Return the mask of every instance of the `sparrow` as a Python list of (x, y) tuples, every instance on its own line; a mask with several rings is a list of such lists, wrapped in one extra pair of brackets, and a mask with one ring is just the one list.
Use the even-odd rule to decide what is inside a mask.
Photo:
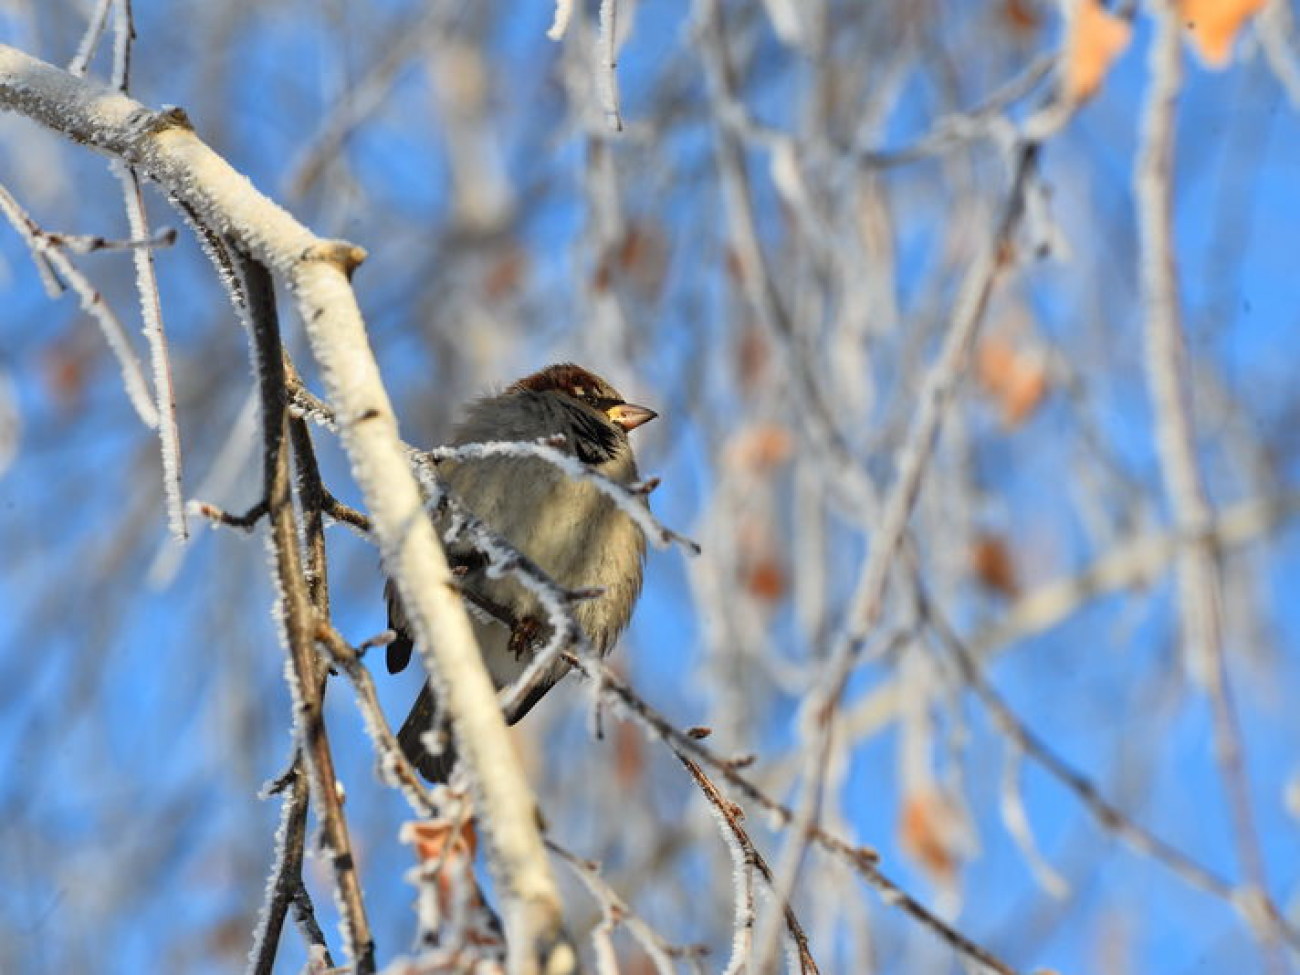
[[(444, 485), (468, 510), (544, 572), (554, 583), (568, 590), (591, 590), (597, 594), (570, 604), (575, 621), (598, 654), (606, 656), (629, 621), (642, 584), (645, 537), (634, 520), (593, 483), (570, 477), (541, 457), (509, 455), (442, 461), (437, 468)], [(579, 365), (555, 364), (516, 381), (501, 394), (475, 400), (453, 433), (452, 445), (549, 439), (556, 447), (614, 481), (628, 486), (640, 480), (628, 433), (658, 416), (652, 409), (628, 403), (609, 383)], [(486, 557), (466, 541), (452, 536), (446, 544), (448, 560), (465, 599), (487, 670), (499, 691), (522, 674), (550, 631), (549, 618), (538, 599), (509, 573), (490, 578)], [(405, 755), (430, 782), (445, 781), (457, 760), (449, 734), (437, 754), (430, 752), (423, 741), (426, 732), (448, 729), (432, 688), (426, 682), (399, 731), (398, 740)], [(385, 587), (389, 627), (396, 635), (387, 648), (387, 668), (391, 674), (405, 669), (414, 649), (406, 615), (392, 580)], [(559, 658), (530, 684), (506, 717), (511, 725), (523, 717), (570, 668)], [(433, 516), (441, 537), (446, 539), (454, 516), (445, 512)]]

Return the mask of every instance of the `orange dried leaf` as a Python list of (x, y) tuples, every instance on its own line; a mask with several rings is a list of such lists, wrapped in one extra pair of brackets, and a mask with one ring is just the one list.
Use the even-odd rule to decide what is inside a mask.
[(1048, 390), (1048, 377), (1045, 365), (1039, 356), (1019, 350), (1002, 339), (991, 338), (982, 343), (976, 365), (978, 379), (985, 391), (1000, 404), (1003, 421), (1007, 426), (1017, 426), (1030, 416), (1042, 401)]
[(1203, 61), (1210, 67), (1221, 68), (1228, 64), (1235, 38), (1245, 21), (1263, 9), (1268, 0), (1180, 0), (1179, 12), (1191, 37), (1191, 44)]
[(750, 566), (746, 573), (745, 585), (749, 592), (759, 599), (771, 603), (777, 602), (783, 597), (787, 589), (787, 578), (781, 566), (774, 558), (765, 558)]
[(1017, 377), (1017, 381), (1006, 390), (1003, 399), (1003, 420), (1009, 426), (1017, 426), (1032, 414), (1045, 395), (1047, 388), (1047, 379), (1045, 369), (1039, 364), (1023, 367)]
[(1029, 0), (1004, 0), (1002, 13), (1005, 21), (1014, 33), (1026, 34), (1034, 32), (1041, 26), (1042, 18), (1039, 9)]
[(42, 358), (42, 372), (45, 385), (52, 398), (64, 412), (74, 411), (82, 405), (88, 380), (88, 363), (86, 353), (71, 342), (59, 341), (46, 348)]
[(730, 279), (738, 283), (744, 281), (744, 264), (741, 256), (733, 246), (728, 245), (725, 249), (724, 256), (724, 266)]
[(644, 778), (646, 762), (644, 740), (636, 725), (631, 722), (620, 722), (615, 727), (613, 739), (615, 758), (615, 775), (621, 786), (630, 787), (639, 784)]
[(901, 848), (938, 882), (945, 883), (953, 879), (962, 854), (961, 829), (952, 806), (938, 793), (931, 789), (925, 789), (908, 795), (902, 810), (899, 825), (899, 837)]
[(618, 247), (616, 257), (619, 266), (631, 284), (645, 297), (653, 297), (662, 290), (669, 263), (669, 245), (663, 230), (655, 223), (641, 222), (630, 225)]
[(981, 535), (976, 539), (972, 549), (971, 561), (975, 576), (985, 587), (1009, 597), (1015, 596), (1019, 589), (1015, 566), (1010, 549), (1002, 537), (994, 535)]
[(507, 297), (520, 289), (528, 273), (529, 265), (527, 253), (521, 248), (512, 244), (503, 249), (489, 267), (483, 281), (483, 291), (488, 299), (499, 299)]
[(412, 821), (404, 824), (399, 835), (400, 840), (413, 847), (418, 861), (425, 862), (445, 860), (459, 855), (471, 863), (476, 853), (477, 839), (472, 820), (468, 820), (456, 826), (444, 821)]
[(1062, 90), (1065, 99), (1074, 102), (1086, 100), (1096, 92), (1113, 63), (1128, 45), (1133, 30), (1128, 21), (1109, 12), (1096, 0), (1078, 0), (1073, 9), (1073, 15), (1070, 19), (1065, 42)]
[(655, 975), (662, 971), (648, 955), (634, 945), (625, 949), (625, 953), (622, 963), (622, 970), (629, 975)]
[(762, 423), (744, 429), (735, 436), (728, 447), (728, 462), (736, 467), (756, 473), (764, 473), (784, 463), (791, 455), (794, 444), (793, 437), (785, 427), (771, 423)]
[(767, 338), (759, 329), (750, 327), (743, 331), (737, 346), (737, 371), (743, 387), (748, 391), (762, 384), (766, 380), (767, 367), (770, 357), (770, 347)]

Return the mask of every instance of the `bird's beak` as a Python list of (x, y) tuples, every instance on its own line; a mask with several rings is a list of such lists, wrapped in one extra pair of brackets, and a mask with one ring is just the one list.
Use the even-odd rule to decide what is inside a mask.
[(611, 422), (625, 430), (629, 431), (654, 419), (659, 415), (649, 408), (637, 405), (624, 403), (609, 408), (606, 412)]

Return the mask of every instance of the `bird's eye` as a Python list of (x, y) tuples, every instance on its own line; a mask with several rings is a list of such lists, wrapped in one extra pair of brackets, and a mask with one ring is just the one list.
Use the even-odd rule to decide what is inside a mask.
[(587, 393), (586, 389), (581, 386), (574, 386), (572, 389), (572, 393), (576, 399), (583, 399), (586, 397)]

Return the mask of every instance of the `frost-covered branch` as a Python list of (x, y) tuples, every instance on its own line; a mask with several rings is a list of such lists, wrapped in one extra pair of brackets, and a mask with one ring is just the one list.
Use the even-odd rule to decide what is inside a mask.
[(359, 652), (349, 645), (335, 629), (323, 621), (318, 624), (316, 638), (328, 653), (331, 661), (352, 683), (364, 721), (365, 728), (376, 750), (381, 778), (400, 792), (417, 815), (426, 816), (435, 814), (438, 810), (416, 771), (404, 754), (384, 714), (372, 676), (362, 662)]
[(149, 390), (142, 366), (132, 347), (125, 328), (101, 294), (71, 262), (58, 246), (66, 237), (43, 230), (25, 212), (5, 187), (0, 186), (0, 211), (25, 240), (51, 294), (56, 297), (64, 283), (77, 294), (83, 310), (96, 321), (119, 365), (128, 399), (143, 423), (151, 429), (157, 428), (159, 422), (157, 409)]
[[(598, 683), (602, 693), (620, 715), (632, 720), (654, 737), (662, 741), (678, 756), (715, 770), (742, 796), (771, 816), (776, 826), (784, 828), (796, 822), (796, 811), (770, 796), (742, 772), (753, 761), (752, 757), (726, 758), (716, 755), (701, 743), (709, 734), (708, 729), (695, 728), (682, 731), (635, 693), (631, 687), (602, 661), (566, 654), (565, 659), (575, 668)], [(885, 903), (910, 917), (960, 954), (1000, 975), (1015, 975), (1015, 970), (926, 907), (881, 870), (877, 853), (872, 849), (846, 841), (813, 822), (806, 830), (808, 840), (842, 862), (874, 889)]]
[(154, 112), (122, 95), (103, 90), (8, 46), (0, 46), (0, 104), (139, 169), (179, 202), (285, 280), (296, 303), (339, 423), (341, 439), (363, 494), (387, 572), (396, 580), (414, 635), (463, 746), (462, 761), (469, 767), (503, 909), (513, 966), (520, 972), (570, 970), (576, 959), (562, 931), (560, 902), (537, 826), (532, 795), (514, 754), (465, 611), (449, 585), (452, 579), (398, 438), (396, 418), (382, 383), (348, 277), (365, 254), (350, 244), (320, 240), (263, 195), (197, 138), (182, 111)]
[(611, 479), (560, 448), (561, 441), (543, 439), (535, 441), (502, 441), (435, 448), (426, 452), (428, 457), (435, 462), (493, 457), (532, 457), (548, 462), (571, 479), (590, 483), (614, 502), (619, 509), (636, 523), (651, 542), (661, 549), (675, 543), (693, 556), (701, 552), (698, 543), (666, 527), (653, 516), (643, 501), (643, 497), (658, 485), (656, 478), (633, 485), (625, 485)]
[(617, 60), (619, 44), (619, 34), (617, 12), (617, 0), (601, 0), (598, 15), (598, 61), (596, 71), (601, 103), (610, 129), (615, 132), (623, 131), (623, 124), (620, 111), (620, 101), (617, 71)]
[(811, 955), (806, 935), (785, 894), (774, 887), (773, 874), (744, 828), (739, 811), (720, 791), (696, 762), (677, 751), (678, 757), (700, 789), (717, 821), (733, 861), (733, 886), (736, 892), (737, 904), (732, 956), (726, 969), (729, 974), (761, 970), (762, 958), (753, 954), (753, 929), (756, 919), (753, 874), (758, 874), (776, 898), (776, 907), (783, 917), (799, 966), (800, 975), (817, 975), (818, 969)]
[(270, 523), (269, 537), (279, 598), (278, 616), (289, 653), (289, 685), (294, 707), (294, 735), (305, 761), (312, 799), (322, 825), (323, 845), (334, 874), (335, 889), (343, 919), (347, 952), (360, 975), (375, 972), (374, 947), (334, 768), (334, 761), (323, 717), (325, 671), (315, 649), (318, 614), (311, 581), (303, 564), (291, 484), (287, 399), (274, 290), (269, 273), (254, 260), (233, 251), (241, 273), (247, 323), (261, 398), (264, 459), (264, 489)]
[(309, 799), (309, 791), (300, 750), (295, 749), (294, 762), (288, 774), (274, 791), (282, 796), (281, 817), (275, 838), (274, 866), (266, 888), (266, 899), (260, 911), (249, 958), (248, 975), (272, 975), (284, 922), (290, 909), (294, 910), (301, 927), (305, 922), (308, 945), (320, 945), (329, 966), (333, 965), (304, 887), (302, 871)]
[[(183, 542), (188, 536), (182, 482), (181, 446), (170, 357), (164, 327), (152, 248), (134, 247), (131, 253), (136, 272), (136, 287), (142, 316), (143, 330), (150, 353), (153, 381), (153, 392), (157, 415), (163, 484), (169, 527), (174, 538)], [(146, 240), (151, 236), (138, 174), (130, 167), (120, 167), (119, 172), (130, 230), (135, 240)], [(127, 0), (118, 0), (119, 7)]]
[[(162, 478), (168, 525), (174, 539), (184, 541), (188, 536), (182, 481), (182, 458), (169, 351), (164, 326), (153, 251), (148, 248), (131, 248), (131, 254), (144, 334), (149, 350), (158, 425)], [(113, 86), (123, 94), (129, 94), (132, 44), (135, 36), (131, 0), (114, 0)], [(132, 238), (144, 241), (151, 236), (139, 175), (133, 167), (118, 161), (112, 166), (122, 185), (124, 205)]]
[(85, 76), (106, 27), (109, 12), (116, 0), (97, 0), (96, 6), (74, 56), (68, 67), (68, 72), (77, 77)]
[(583, 859), (549, 838), (547, 848), (568, 865), (600, 907), (602, 919), (592, 935), (593, 939), (606, 938), (617, 926), (622, 926), (643, 949), (658, 975), (676, 975), (675, 959), (684, 959), (698, 972), (698, 960), (707, 950), (701, 946), (676, 946), (669, 943), (649, 924), (635, 913), (621, 896), (602, 877), (599, 864)]
[[(1191, 402), (1174, 236), (1173, 195), (1176, 107), (1182, 84), (1182, 12), (1170, 2), (1153, 4), (1156, 30), (1150, 45), (1148, 83), (1141, 138), (1133, 176), (1140, 246), (1140, 271), (1145, 312), (1146, 377), (1155, 416), (1154, 438), (1164, 487), (1179, 539), (1175, 566), (1185, 661), (1194, 679), (1206, 689), (1213, 711), (1215, 752), (1230, 811), (1238, 861), (1252, 895), (1241, 899), (1239, 906), (1266, 948), (1276, 943), (1275, 909), (1271, 910), (1265, 864), (1257, 833), (1241, 731), (1230, 683), (1223, 636), (1224, 593), (1219, 556), (1211, 536), (1214, 514), (1199, 468)], [(1285, 963), (1275, 950), (1265, 954), (1273, 971), (1284, 971)]]

